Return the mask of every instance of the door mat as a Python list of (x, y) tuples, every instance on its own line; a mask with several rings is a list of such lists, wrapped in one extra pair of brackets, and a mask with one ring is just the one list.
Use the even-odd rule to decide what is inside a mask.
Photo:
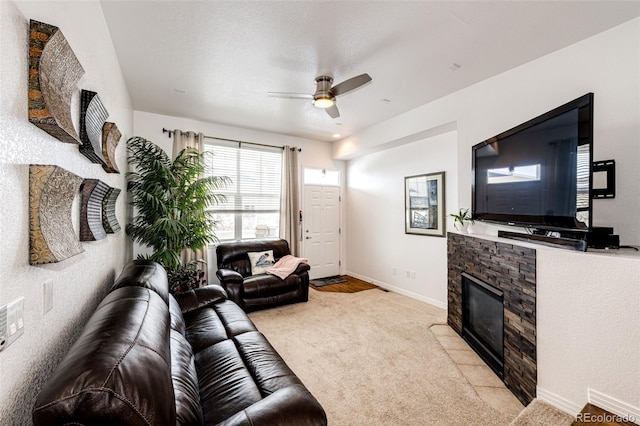
[(320, 287), (335, 284), (341, 283), (345, 283), (348, 282), (344, 279), (338, 276), (333, 276), (335, 277), (330, 277), (319, 279), (315, 279), (310, 281), (310, 284), (316, 287)]

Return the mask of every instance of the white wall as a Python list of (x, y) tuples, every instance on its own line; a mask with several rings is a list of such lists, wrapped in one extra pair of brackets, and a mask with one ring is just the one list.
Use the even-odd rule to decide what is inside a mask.
[[(106, 174), (101, 167), (92, 163), (79, 153), (77, 146), (60, 142), (28, 122), (27, 90), (28, 80), (28, 48), (29, 18), (59, 26), (85, 70), (85, 74), (78, 87), (98, 92), (110, 115), (108, 120), (116, 123), (126, 139), (131, 134), (133, 114), (129, 97), (100, 7), (97, 1), (58, 3), (1, 1), (0, 6), (1, 55), (0, 60), (0, 142), (0, 179), (1, 183), (0, 218), (0, 306), (24, 296), (24, 334), (10, 346), (0, 352), (0, 423), (14, 425), (31, 424), (31, 411), (36, 394), (76, 337), (79, 326), (83, 325), (124, 264), (128, 250), (124, 230), (103, 240), (82, 244), (84, 252), (59, 263), (37, 266), (29, 266), (28, 164), (47, 164), (58, 165), (83, 178), (97, 178), (111, 186), (125, 190), (124, 174)], [(49, 279), (53, 281), (53, 309), (43, 315), (43, 282)], [(126, 203), (121, 195), (117, 201), (116, 214), (121, 225), (126, 224)], [(116, 151), (117, 163), (122, 171), (127, 167), (122, 143)], [(72, 217), (77, 232), (79, 222), (79, 195), (74, 202)], [(78, 129), (79, 114), (74, 114)]]
[[(411, 175), (413, 170), (399, 168), (399, 164), (416, 165), (412, 149), (402, 151), (397, 147), (414, 141), (421, 135), (436, 133), (454, 123), (457, 130), (457, 164), (451, 167), (448, 156), (442, 158), (450, 174), (457, 177), (457, 188), (448, 189), (447, 213), (471, 205), (471, 146), (589, 92), (595, 93), (594, 160), (615, 159), (617, 168), (616, 199), (594, 201), (594, 225), (613, 226), (623, 244), (640, 245), (640, 233), (635, 212), (640, 211), (640, 71), (640, 18), (634, 20), (376, 125), (334, 145), (334, 158), (351, 159), (347, 173), (360, 178), (348, 181), (348, 268), (375, 280), (386, 281), (393, 279), (400, 291), (409, 294), (416, 292), (415, 283), (389, 277), (388, 272), (394, 265), (386, 260), (397, 252), (410, 253), (408, 259), (415, 263), (415, 247), (405, 250), (407, 236), (393, 222), (403, 203), (401, 198), (377, 190), (366, 197), (360, 193), (359, 182), (366, 181), (363, 172), (369, 173), (374, 182), (387, 190), (393, 189), (379, 182), (378, 176)], [(614, 411), (619, 407), (629, 413), (640, 413), (640, 372), (637, 311), (640, 304), (639, 256), (628, 256), (622, 249), (618, 256), (538, 249), (538, 353), (539, 397), (573, 414), (595, 395), (604, 395), (599, 405)], [(433, 270), (446, 270), (446, 247), (433, 242), (425, 245), (424, 258), (439, 259)], [(369, 232), (357, 222), (365, 211), (352, 205), (364, 199), (370, 204), (365, 221), (378, 226), (389, 222), (391, 230), (373, 229)], [(430, 295), (446, 295), (447, 277), (440, 273), (441, 279), (431, 283)], [(472, 232), (496, 236), (498, 227), (476, 222)], [(395, 204), (373, 209), (375, 198)], [(384, 250), (386, 257), (366, 247)], [(368, 261), (372, 254), (382, 265)]]
[[(351, 160), (348, 165), (347, 186), (347, 265), (349, 274), (384, 287), (433, 304), (446, 310), (447, 291), (446, 238), (411, 234), (405, 234), (405, 198), (404, 177), (445, 171), (445, 215), (450, 209), (447, 205), (456, 205), (458, 180), (457, 165), (456, 132), (453, 131)], [(415, 272), (415, 278), (408, 278), (407, 271)], [(445, 219), (445, 223), (453, 224)]]
[[(305, 167), (318, 169), (339, 170), (344, 176), (345, 161), (332, 159), (332, 147), (330, 143), (284, 135), (206, 122), (184, 118), (134, 111), (134, 135), (146, 138), (170, 153), (172, 149), (172, 140), (167, 133), (162, 134), (162, 129), (202, 132), (207, 136), (278, 146), (295, 146), (302, 149), (299, 158), (299, 165), (301, 170)], [(215, 251), (211, 246), (208, 253), (209, 259), (209, 282), (216, 282), (215, 273)], [(134, 246), (135, 253), (147, 253), (148, 250), (144, 247)], [(302, 186), (302, 176), (299, 182)]]
[[(578, 413), (587, 401), (620, 415), (635, 415), (636, 422), (640, 421), (640, 318), (637, 313), (640, 302), (640, 253), (629, 251), (617, 253), (579, 252), (537, 249), (537, 325), (538, 397), (573, 414)], [(593, 395), (589, 396), (589, 391), (603, 397), (596, 402)]]
[[(471, 207), (471, 146), (589, 92), (595, 93), (594, 160), (616, 159), (617, 198), (609, 200), (594, 200), (594, 226), (613, 226), (623, 244), (640, 244), (640, 229), (632, 212), (640, 211), (640, 194), (636, 185), (640, 178), (640, 104), (640, 19), (635, 19), (605, 32), (481, 82), (367, 129), (334, 145), (334, 158), (347, 159), (412, 140), (412, 136), (424, 134), (454, 121), (458, 131), (458, 204), (462, 207)], [(495, 226), (478, 226), (482, 232), (497, 233)], [(451, 212), (458, 207), (450, 204)]]
[(301, 148), (300, 162), (303, 166), (333, 170), (341, 170), (344, 166), (344, 161), (332, 159), (332, 147), (331, 143), (312, 140), (274, 133), (266, 132), (183, 118), (150, 113), (139, 111), (134, 111), (134, 135), (146, 138), (169, 152), (171, 151), (172, 141), (167, 134), (162, 133), (163, 127), (170, 130), (177, 129), (188, 131), (201, 132), (208, 136), (279, 146), (289, 145)]

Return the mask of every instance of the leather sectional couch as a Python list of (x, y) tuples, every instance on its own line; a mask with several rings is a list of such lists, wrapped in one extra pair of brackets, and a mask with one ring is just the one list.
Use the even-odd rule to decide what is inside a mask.
[(219, 286), (202, 287), (173, 297), (169, 294), (166, 273), (160, 265), (147, 261), (133, 261), (126, 266), (109, 293), (99, 305), (78, 339), (39, 394), (33, 410), (33, 419), (36, 426), (69, 424), (80, 425), (145, 425), (150, 426), (179, 425), (326, 425), (327, 421), (324, 410), (237, 304), (227, 299), (225, 291)]
[(232, 300), (247, 312), (268, 308), (281, 305), (308, 301), (310, 266), (306, 263), (301, 263), (293, 273), (284, 279), (265, 273), (253, 274), (248, 253), (254, 253), (272, 251), (275, 262), (291, 253), (287, 240), (263, 240), (239, 241), (219, 244), (216, 249), (217, 263), (218, 268), (216, 275)]

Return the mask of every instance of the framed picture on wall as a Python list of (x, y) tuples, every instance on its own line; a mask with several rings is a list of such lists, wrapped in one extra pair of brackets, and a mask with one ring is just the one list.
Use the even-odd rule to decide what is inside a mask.
[(445, 172), (432, 173), (405, 177), (405, 233), (441, 237), (445, 237)]

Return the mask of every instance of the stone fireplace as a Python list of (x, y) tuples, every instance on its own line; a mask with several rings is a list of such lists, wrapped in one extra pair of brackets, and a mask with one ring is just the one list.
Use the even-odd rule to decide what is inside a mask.
[[(504, 382), (506, 386), (525, 406), (536, 396), (537, 375), (536, 356), (536, 250), (468, 235), (448, 233), (448, 324), (471, 345)], [(463, 307), (463, 294), (467, 295), (470, 284), (477, 303), (488, 303), (483, 307)], [(498, 338), (499, 319), (503, 323), (502, 336), (503, 366), (491, 359), (499, 355), (500, 344), (496, 342)], [(493, 310), (492, 318), (488, 319), (486, 309)], [(469, 337), (469, 328), (478, 328), (470, 334), (474, 337)], [(474, 346), (475, 340), (486, 341)], [(502, 303), (502, 310), (496, 303), (497, 299)], [(464, 324), (475, 319), (475, 325)]]

